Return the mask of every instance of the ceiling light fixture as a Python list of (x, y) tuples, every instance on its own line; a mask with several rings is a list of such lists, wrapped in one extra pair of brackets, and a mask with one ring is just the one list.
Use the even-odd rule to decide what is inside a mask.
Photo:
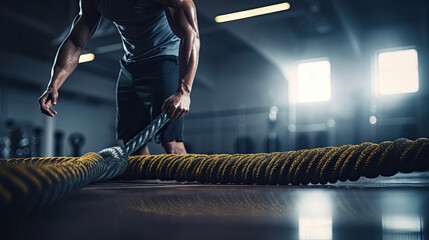
[(215, 17), (215, 22), (220, 23), (237, 20), (266, 14), (283, 11), (290, 9), (290, 4), (286, 2), (278, 4), (257, 8), (233, 13), (232, 13), (221, 15)]

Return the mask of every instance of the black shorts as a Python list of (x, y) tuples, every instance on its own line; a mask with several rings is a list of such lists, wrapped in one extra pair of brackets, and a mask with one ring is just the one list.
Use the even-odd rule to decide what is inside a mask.
[[(128, 64), (121, 60), (121, 68), (118, 79), (116, 95), (117, 117), (116, 123), (117, 133), (117, 139), (121, 139), (125, 142), (127, 142), (140, 132), (155, 118), (162, 112), (162, 107), (163, 101), (175, 93), (177, 89), (179, 73), (178, 60), (177, 56), (170, 55), (166, 55)], [(155, 141), (158, 143), (162, 142), (183, 141), (183, 129), (184, 121), (182, 117), (181, 119), (171, 119), (167, 125), (163, 127), (155, 137)]]

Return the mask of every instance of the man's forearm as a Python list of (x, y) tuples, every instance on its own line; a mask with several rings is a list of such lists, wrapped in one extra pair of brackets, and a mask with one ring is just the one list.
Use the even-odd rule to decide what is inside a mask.
[(87, 42), (95, 30), (97, 25), (99, 22), (101, 15), (94, 6), (93, 0), (80, 0), (80, 11), (74, 21), (70, 32), (60, 47), (55, 58), (51, 72), (51, 76), (46, 91), (39, 97), (40, 111), (48, 116), (54, 117), (57, 113), (54, 109), (50, 109), (52, 105), (56, 105), (58, 97), (58, 90), (65, 81), (75, 69), (78, 63), (80, 55), (82, 52)]
[(58, 90), (65, 81), (69, 76), (75, 69), (78, 64), (79, 59), (84, 47), (78, 46), (68, 37), (63, 43), (59, 49), (52, 68), (51, 73), (51, 78), (47, 88), (52, 88)]
[(182, 38), (179, 51), (179, 75), (178, 92), (190, 94), (198, 65), (200, 44), (200, 40), (198, 34), (190, 34)]
[(191, 91), (198, 64), (200, 46), (199, 31), (197, 21), (196, 9), (192, 0), (155, 0), (164, 3), (166, 15), (172, 30), (181, 40), (179, 52), (179, 75), (178, 92), (189, 94)]

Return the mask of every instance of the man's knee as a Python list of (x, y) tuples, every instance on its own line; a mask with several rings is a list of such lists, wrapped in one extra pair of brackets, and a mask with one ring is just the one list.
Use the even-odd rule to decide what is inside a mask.
[(179, 154), (184, 155), (182, 154), (187, 154), (187, 152), (185, 147), (183, 143), (184, 142), (178, 142), (174, 141), (172, 142), (161, 142), (161, 144), (167, 154)]

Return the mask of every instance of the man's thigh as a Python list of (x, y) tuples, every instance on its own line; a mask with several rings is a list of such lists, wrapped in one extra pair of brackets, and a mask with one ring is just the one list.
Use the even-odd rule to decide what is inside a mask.
[(151, 120), (150, 101), (145, 101), (150, 103), (145, 105), (137, 94), (132, 83), (132, 77), (126, 70), (122, 69), (120, 72), (117, 84), (116, 100), (117, 114), (116, 126), (117, 128), (117, 138), (122, 139), (125, 143), (139, 133)]
[[(145, 109), (150, 109), (150, 115), (151, 119), (156, 118), (162, 111), (162, 105), (165, 100), (176, 92), (178, 84), (179, 70), (177, 56), (160, 56), (153, 59), (136, 64), (129, 69), (129, 70), (132, 75), (132, 81), (136, 94), (140, 100)], [(183, 119), (171, 119), (169, 123), (160, 130), (155, 139), (157, 143), (162, 142), (183, 141)]]

